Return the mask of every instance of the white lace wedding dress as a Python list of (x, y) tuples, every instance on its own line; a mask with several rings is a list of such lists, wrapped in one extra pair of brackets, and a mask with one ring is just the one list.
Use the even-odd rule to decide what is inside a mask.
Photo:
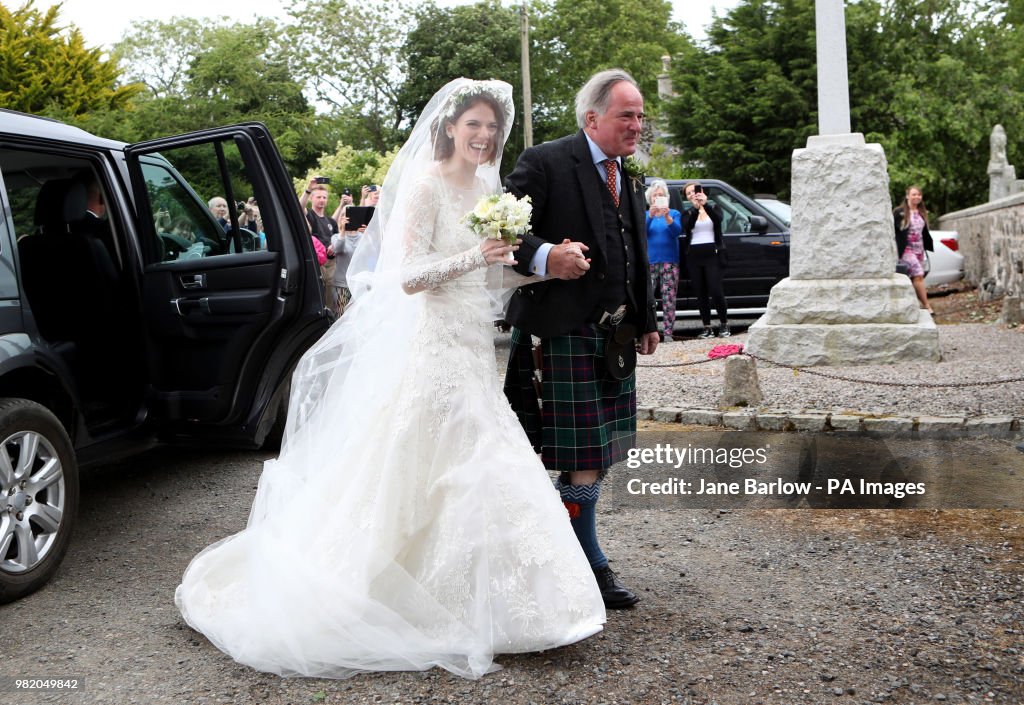
[(328, 366), (347, 341), (358, 339), (358, 351), (345, 375), (322, 374), (319, 391), (290, 410), (301, 422), (290, 426), (281, 458), (266, 462), (247, 529), (200, 552), (187, 569), (175, 599), (187, 622), (233, 658), (258, 669), (288, 675), (343, 677), (367, 670), (423, 670), (437, 665), (471, 679), (494, 669), (493, 654), (539, 651), (571, 643), (600, 631), (606, 614), (593, 574), (569, 524), (566, 511), (499, 387), (480, 239), (459, 222), (484, 189), (460, 192), (428, 178), (415, 185), (409, 208), (400, 280), (409, 287), (427, 290), (394, 298), (396, 307), (415, 306), (415, 316), (404, 309), (374, 322), (361, 315), (358, 302), (305, 359), (305, 369)]

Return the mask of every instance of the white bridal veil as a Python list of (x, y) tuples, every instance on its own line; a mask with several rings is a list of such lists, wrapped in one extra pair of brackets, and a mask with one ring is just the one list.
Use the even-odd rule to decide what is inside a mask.
[[(433, 189), (445, 192), (444, 182), (432, 176), (436, 171), (435, 142), (445, 136), (443, 122), (467, 96), (482, 92), (490, 95), (504, 110), (502, 132), (497, 137), (493, 161), (479, 164), (476, 173), (484, 193), (501, 193), (500, 158), (513, 123), (514, 111), (511, 85), (501, 81), (478, 81), (458, 77), (444, 86), (431, 98), (386, 175), (375, 214), (353, 256), (346, 278), (354, 299), (340, 321), (304, 356), (293, 376), (283, 452), (291, 452), (300, 440), (320, 433), (337, 434), (346, 420), (318, 414), (329, 383), (331, 396), (340, 395), (357, 406), (368, 403), (372, 397), (386, 398), (396, 377), (389, 373), (403, 368), (407, 356), (418, 354), (405, 344), (423, 312), (423, 296), (406, 294), (401, 287), (407, 231), (417, 225), (411, 221), (417, 211), (410, 205), (424, 179), (433, 180)], [(513, 273), (497, 263), (488, 267), (486, 277), (491, 306), (481, 309), (478, 314), (492, 321), (500, 319), (511, 289), (502, 282)], [(440, 259), (440, 255), (425, 255), (426, 259)]]
[[(506, 83), (460, 79), (447, 84), (430, 102), (383, 183), (380, 203), (347, 276), (355, 298), (345, 314), (303, 358), (294, 373), (284, 443), (280, 457), (265, 463), (246, 529), (200, 552), (186, 571), (175, 598), (187, 622), (239, 662), (284, 675), (344, 677), (366, 670), (423, 670), (437, 665), (471, 679), (495, 669), (494, 654), (545, 650), (582, 639), (600, 630), (605, 618), (601, 595), (559, 497), (503, 395), (496, 370), (492, 324), (501, 289), (489, 288), (506, 276), (503, 265), (485, 266), (478, 236), (459, 221), (481, 195), (499, 191), (498, 163), (478, 165), (476, 181), (471, 178), (473, 141), (456, 139), (457, 158), (438, 165), (434, 141), (439, 128), (476, 94), (503, 111), (492, 154), (500, 155), (512, 121), (511, 89)], [(418, 277), (430, 284), (409, 295), (402, 287)], [(458, 166), (457, 179), (440, 168)]]

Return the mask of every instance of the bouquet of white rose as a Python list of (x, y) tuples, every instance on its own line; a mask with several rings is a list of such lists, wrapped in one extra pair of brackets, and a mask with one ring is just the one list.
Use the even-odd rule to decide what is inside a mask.
[(518, 200), (513, 194), (507, 193), (493, 194), (482, 197), (471, 211), (464, 216), (463, 220), (473, 232), (488, 238), (503, 240), (511, 245), (521, 236), (529, 231), (532, 212), (531, 198), (527, 195)]

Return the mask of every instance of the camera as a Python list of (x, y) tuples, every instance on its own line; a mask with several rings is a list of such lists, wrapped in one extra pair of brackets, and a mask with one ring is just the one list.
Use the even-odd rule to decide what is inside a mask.
[(319, 176), (314, 179), (315, 183), (320, 184), (330, 184), (330, 177)]
[(243, 201), (239, 201), (235, 203), (235, 210), (240, 213), (244, 212), (248, 205)]
[(371, 192), (376, 192), (378, 188), (376, 184), (372, 184), (368, 186), (368, 191)]
[(342, 194), (344, 195), (351, 196), (351, 190), (347, 187), (342, 190)]

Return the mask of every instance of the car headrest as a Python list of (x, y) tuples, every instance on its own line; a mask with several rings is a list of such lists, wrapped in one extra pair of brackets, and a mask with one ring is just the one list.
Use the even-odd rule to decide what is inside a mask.
[(87, 202), (87, 190), (85, 184), (76, 179), (51, 179), (43, 184), (38, 193), (35, 210), (35, 223), (41, 232), (66, 232), (69, 223), (83, 218), (86, 212)]

